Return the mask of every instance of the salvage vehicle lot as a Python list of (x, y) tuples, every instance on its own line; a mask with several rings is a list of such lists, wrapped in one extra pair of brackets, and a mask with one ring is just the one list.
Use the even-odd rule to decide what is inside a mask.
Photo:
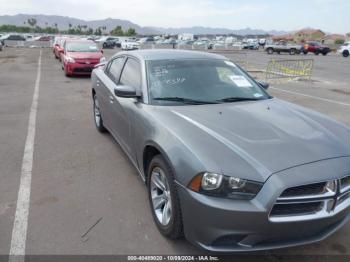
[[(26, 254), (134, 254), (136, 250), (140, 254), (197, 254), (201, 252), (184, 240), (172, 242), (162, 237), (154, 224), (149, 208), (146, 189), (136, 171), (117, 143), (108, 135), (99, 135), (95, 129), (92, 117), (92, 106), (90, 90), (90, 78), (69, 78), (65, 77), (60, 65), (55, 59), (50, 49), (24, 49), (6, 48), (0, 55), (0, 145), (0, 172), (1, 176), (0, 191), (0, 254), (9, 254), (11, 237), (21, 170), (20, 170), (27, 131), (28, 119), (37, 72), (38, 60), (41, 52), (41, 75), (35, 140)], [(272, 95), (310, 108), (326, 114), (350, 126), (350, 89), (349, 60), (338, 56), (316, 57), (307, 55), (315, 59), (314, 82), (294, 82), (273, 85), (270, 91)], [(349, 238), (350, 224), (345, 227), (327, 240), (313, 245), (266, 252), (257, 254), (350, 254)], [(268, 60), (275, 57), (281, 59), (283, 55), (269, 56), (264, 53), (248, 52), (248, 64), (258, 69), (264, 69)], [(109, 57), (117, 50), (105, 50), (104, 56)]]

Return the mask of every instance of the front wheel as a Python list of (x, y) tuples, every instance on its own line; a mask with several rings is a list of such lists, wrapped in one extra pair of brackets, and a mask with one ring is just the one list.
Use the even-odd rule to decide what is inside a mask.
[(178, 194), (171, 169), (165, 160), (161, 155), (157, 155), (152, 160), (148, 169), (148, 193), (152, 214), (157, 227), (163, 235), (171, 239), (175, 239), (180, 238), (183, 234), (183, 229), (180, 205)]
[(348, 57), (350, 54), (348, 50), (344, 50), (346, 51), (343, 51), (343, 57)]
[(94, 115), (95, 125), (98, 131), (102, 133), (106, 132), (106, 128), (104, 126), (100, 110), (99, 102), (97, 98), (96, 94), (94, 94), (93, 99)]
[(272, 55), (274, 52), (275, 51), (271, 48), (268, 48), (267, 51), (268, 54)]
[(291, 49), (289, 53), (291, 54), (289, 55), (295, 55), (296, 53), (296, 49)]

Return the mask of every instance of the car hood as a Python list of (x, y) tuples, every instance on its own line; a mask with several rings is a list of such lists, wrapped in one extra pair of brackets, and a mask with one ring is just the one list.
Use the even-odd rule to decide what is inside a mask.
[(215, 161), (223, 173), (232, 174), (236, 165), (244, 169), (244, 165), (238, 165), (238, 161), (243, 162), (258, 173), (258, 177), (249, 177), (256, 180), (266, 180), (271, 174), (300, 165), (327, 159), (341, 157), (350, 155), (350, 129), (344, 125), (320, 114), (296, 105), (275, 99), (253, 102), (246, 102), (212, 105), (184, 106), (158, 107), (158, 115), (163, 123), (169, 129), (181, 135), (181, 139), (189, 147), (203, 155), (203, 151), (210, 155), (206, 158)]
[(67, 55), (75, 59), (99, 59), (103, 56), (101, 52), (67, 52)]

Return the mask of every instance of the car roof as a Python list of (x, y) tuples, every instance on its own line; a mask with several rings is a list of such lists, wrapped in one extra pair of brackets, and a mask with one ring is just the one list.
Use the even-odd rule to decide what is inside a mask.
[(169, 49), (155, 50), (148, 49), (146, 50), (140, 50), (121, 52), (115, 55), (118, 55), (116, 56), (125, 55), (131, 55), (141, 60), (154, 60), (183, 59), (212, 59), (227, 60), (227, 58), (221, 55), (205, 52), (198, 51), (180, 50)]

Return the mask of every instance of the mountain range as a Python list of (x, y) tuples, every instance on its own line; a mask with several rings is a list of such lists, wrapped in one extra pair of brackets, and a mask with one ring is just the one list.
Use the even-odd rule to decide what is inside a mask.
[(154, 27), (143, 27), (127, 20), (109, 18), (101, 20), (91, 20), (89, 21), (70, 17), (54, 15), (44, 15), (18, 14), (16, 15), (4, 15), (0, 16), (0, 25), (9, 24), (19, 26), (29, 25), (27, 24), (28, 19), (35, 18), (37, 21), (37, 26), (44, 27), (56, 27), (61, 30), (65, 30), (69, 29), (69, 24), (73, 27), (80, 25), (89, 27), (93, 29), (100, 27), (106, 27), (106, 31), (109, 32), (117, 26), (121, 26), (125, 30), (130, 28), (134, 28), (138, 34), (146, 35), (157, 34), (178, 34), (182, 33), (203, 34), (223, 34), (246, 35), (263, 35), (267, 34), (272, 35), (280, 35), (288, 33), (284, 31), (275, 31), (277, 30), (268, 31), (248, 28), (235, 30), (226, 28), (217, 28), (197, 26), (193, 27), (172, 28)]

